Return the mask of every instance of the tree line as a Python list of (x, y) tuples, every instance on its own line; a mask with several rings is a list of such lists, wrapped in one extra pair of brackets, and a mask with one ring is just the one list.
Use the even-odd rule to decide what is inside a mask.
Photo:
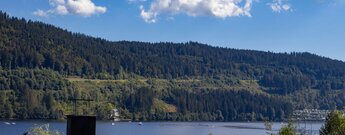
[[(0, 80), (0, 118), (35, 119), (63, 119), (65, 115), (73, 114), (73, 102), (68, 99), (75, 98), (94, 99), (89, 103), (78, 103), (77, 114), (88, 114), (97, 115), (99, 119), (110, 119), (111, 110), (115, 108), (119, 109), (121, 114), (124, 119), (142, 120), (160, 120), (183, 121), (235, 121), (248, 120), (253, 121), (268, 118), (272, 120), (282, 120), (291, 114), (293, 108), (291, 103), (268, 95), (255, 93), (245, 90), (229, 90), (199, 89), (191, 87), (179, 88), (173, 85), (163, 91), (156, 88), (152, 85), (142, 84), (138, 81), (133, 80), (133, 83), (109, 83), (100, 85), (88, 84), (96, 88), (89, 90), (84, 90), (79, 88), (78, 84), (67, 81), (57, 72), (51, 70), (31, 69), (18, 69), (6, 71), (1, 70), (0, 75), (4, 76)], [(155, 98), (165, 103), (176, 107), (176, 111), (170, 112), (160, 108), (155, 107)]]

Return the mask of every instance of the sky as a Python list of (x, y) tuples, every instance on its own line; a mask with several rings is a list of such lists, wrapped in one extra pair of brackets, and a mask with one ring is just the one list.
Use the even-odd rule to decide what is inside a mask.
[(309, 52), (339, 60), (345, 61), (345, 0), (0, 0), (0, 10), (4, 11), (13, 16), (39, 21), (51, 24), (73, 32), (83, 33), (91, 36), (104, 38), (111, 41), (118, 41), (123, 40), (153, 42), (182, 42), (195, 41), (211, 45), (232, 48), (256, 50), (279, 52)]

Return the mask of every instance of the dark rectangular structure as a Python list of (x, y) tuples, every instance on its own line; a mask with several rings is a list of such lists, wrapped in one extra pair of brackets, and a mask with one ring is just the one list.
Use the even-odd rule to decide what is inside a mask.
[(95, 135), (96, 133), (96, 117), (94, 116), (82, 116), (68, 115), (67, 118), (67, 135)]

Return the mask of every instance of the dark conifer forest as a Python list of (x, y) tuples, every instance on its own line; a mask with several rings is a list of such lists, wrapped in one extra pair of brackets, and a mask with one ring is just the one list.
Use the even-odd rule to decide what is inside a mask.
[(268, 119), (273, 120), (283, 120), (288, 118), (294, 109), (341, 109), (345, 104), (345, 63), (341, 61), (319, 56), (308, 52), (278, 53), (215, 47), (197, 42), (177, 43), (163, 42), (155, 43), (128, 41), (111, 41), (65, 30), (48, 24), (12, 17), (0, 11), (0, 119), (63, 119), (65, 115), (73, 113), (73, 103), (68, 99), (73, 98), (82, 98), (95, 100), (89, 103), (80, 102), (76, 113), (96, 115), (100, 119), (110, 119), (111, 108), (119, 108), (122, 119), (142, 120), (197, 121), (251, 121)]

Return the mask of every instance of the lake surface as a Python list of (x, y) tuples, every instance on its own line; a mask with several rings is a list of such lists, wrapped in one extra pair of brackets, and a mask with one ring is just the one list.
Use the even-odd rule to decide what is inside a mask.
[[(212, 135), (266, 135), (266, 131), (264, 128), (264, 122), (144, 122), (142, 126), (139, 126), (137, 122), (118, 122), (114, 125), (112, 125), (112, 122), (106, 121), (97, 121), (96, 134), (99, 135), (208, 135), (212, 132)], [(38, 125), (49, 124), (51, 130), (58, 130), (66, 134), (66, 122), (60, 122), (38, 121), (0, 121), (0, 135), (22, 135), (26, 130), (30, 128)], [(308, 129), (309, 134), (312, 130), (313, 134), (317, 135), (319, 130), (323, 123), (324, 122), (309, 122), (305, 123), (296, 124), (297, 127)], [(276, 133), (284, 123), (274, 123), (273, 129)], [(8, 124), (13, 122), (13, 124)]]

